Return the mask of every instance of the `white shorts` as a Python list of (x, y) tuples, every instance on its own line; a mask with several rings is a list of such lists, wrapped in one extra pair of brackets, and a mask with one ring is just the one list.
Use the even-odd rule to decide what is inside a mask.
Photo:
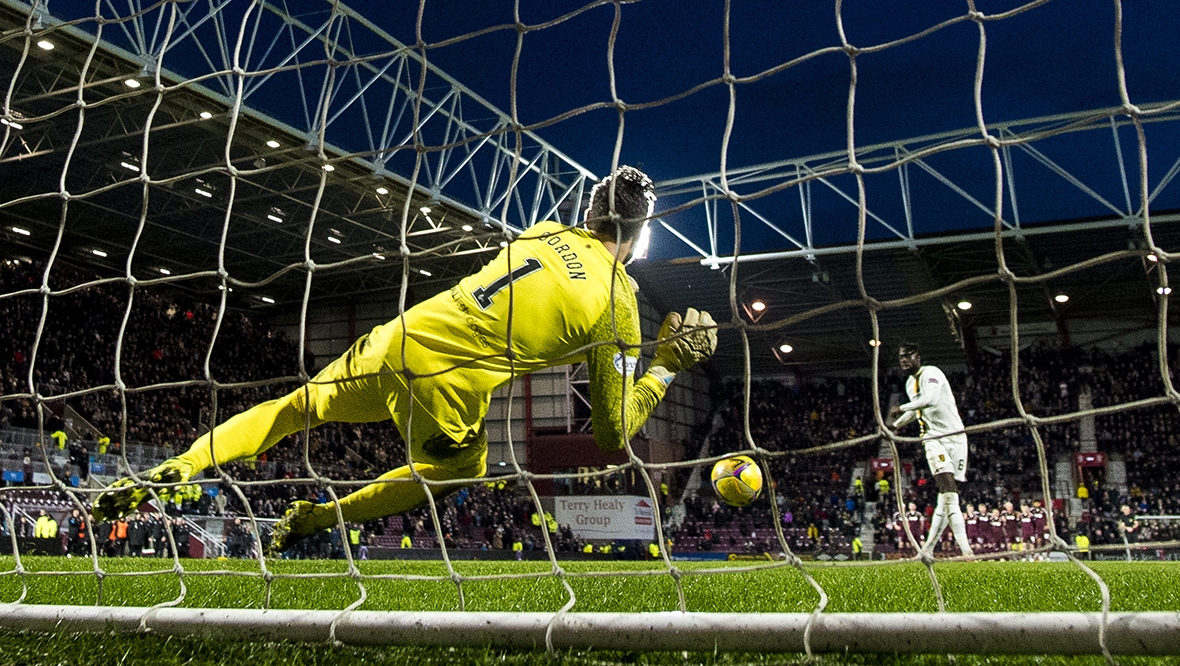
[(958, 434), (937, 439), (927, 440), (923, 442), (929, 467), (932, 474), (951, 473), (958, 482), (965, 482), (968, 450), (966, 435)]

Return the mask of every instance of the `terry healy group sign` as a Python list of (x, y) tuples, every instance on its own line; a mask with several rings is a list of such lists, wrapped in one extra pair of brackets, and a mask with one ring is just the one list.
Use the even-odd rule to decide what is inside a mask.
[(652, 505), (649, 498), (633, 496), (586, 496), (564, 497), (555, 497), (554, 517), (559, 525), (568, 525), (576, 537), (591, 539), (632, 539), (653, 540), (655, 536)]

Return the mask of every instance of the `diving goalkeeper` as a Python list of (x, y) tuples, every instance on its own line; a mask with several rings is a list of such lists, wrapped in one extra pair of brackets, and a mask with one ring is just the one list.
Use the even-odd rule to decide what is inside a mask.
[[(206, 467), (259, 454), (292, 433), (328, 422), (373, 422), (392, 418), (408, 445), (414, 470), (429, 481), (459, 483), (432, 485), (434, 494), (446, 493), (486, 474), (487, 438), (484, 420), (493, 390), (510, 380), (550, 366), (586, 361), (589, 371), (594, 439), (604, 450), (618, 450), (645, 422), (676, 374), (711, 356), (716, 347), (716, 326), (708, 312), (670, 313), (664, 321), (652, 366), (638, 380), (634, 377), (641, 339), (637, 300), (626, 268), (656, 200), (651, 179), (636, 168), (622, 167), (593, 187), (584, 230), (546, 221), (530, 228), (475, 274), (363, 336), (308, 383), (284, 397), (260, 404), (231, 418), (195, 441), (188, 451), (141, 475), (156, 484), (183, 484)], [(426, 504), (426, 493), (406, 465), (383, 474), (378, 480), (395, 482), (370, 484), (338, 501), (344, 521), (358, 523), (411, 510)], [(336, 504), (294, 501), (274, 528), (271, 551), (283, 551), (300, 539), (337, 524)], [(94, 499), (93, 519), (104, 522), (127, 514), (151, 497), (147, 489), (124, 477)]]

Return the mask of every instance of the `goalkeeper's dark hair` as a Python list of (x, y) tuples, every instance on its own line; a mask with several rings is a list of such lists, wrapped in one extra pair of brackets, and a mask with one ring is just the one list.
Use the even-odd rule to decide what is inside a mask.
[[(589, 207), (586, 216), (586, 228), (622, 242), (630, 241), (641, 231), (655, 201), (654, 186), (652, 179), (634, 166), (622, 166), (609, 176), (605, 177), (591, 190)], [(617, 214), (617, 218), (612, 217), (611, 210)], [(614, 182), (612, 208), (612, 184)]]
[(901, 342), (898, 348), (899, 352), (903, 352), (907, 354), (915, 353), (916, 354), (920, 354), (920, 349), (918, 343), (914, 342)]

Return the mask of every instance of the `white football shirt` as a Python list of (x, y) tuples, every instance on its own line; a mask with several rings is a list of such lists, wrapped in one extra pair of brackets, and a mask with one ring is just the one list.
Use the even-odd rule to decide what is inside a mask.
[(935, 366), (923, 365), (916, 376), (912, 375), (906, 379), (906, 392), (910, 401), (898, 407), (905, 413), (895, 422), (894, 427), (900, 427), (917, 418), (921, 428), (921, 436), (939, 436), (962, 431), (964, 426), (957, 409), (956, 401), (943, 372)]

